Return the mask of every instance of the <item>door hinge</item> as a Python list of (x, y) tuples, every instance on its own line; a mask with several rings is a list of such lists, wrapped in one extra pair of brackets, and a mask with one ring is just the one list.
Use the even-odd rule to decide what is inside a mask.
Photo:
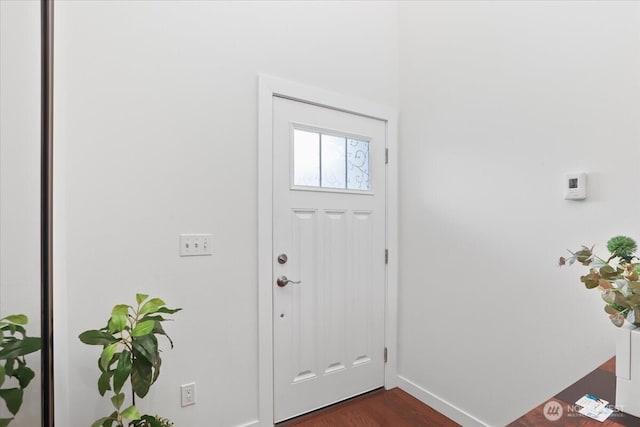
[(384, 258), (385, 264), (388, 264), (389, 257), (389, 253), (388, 249), (385, 249), (385, 254)]
[(385, 164), (388, 164), (389, 160), (389, 149), (387, 148), (385, 148)]
[(388, 351), (386, 347), (384, 349), (384, 363), (387, 363), (388, 359)]

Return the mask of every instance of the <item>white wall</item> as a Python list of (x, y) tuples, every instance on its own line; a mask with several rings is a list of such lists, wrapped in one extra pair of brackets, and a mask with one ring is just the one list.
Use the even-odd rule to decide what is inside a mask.
[[(547, 399), (614, 354), (612, 327), (602, 311), (602, 303), (596, 291), (587, 292), (579, 282), (580, 268), (557, 269), (557, 257), (582, 244), (595, 244), (602, 253), (610, 236), (622, 233), (640, 238), (637, 213), (640, 207), (638, 155), (640, 144), (640, 4), (636, 2), (403, 2), (400, 6), (400, 159), (401, 215), (399, 373), (437, 406), (446, 401), (460, 409), (448, 411), (467, 425), (473, 422), (467, 415), (490, 425), (504, 425)], [(567, 171), (589, 172), (589, 198), (582, 202), (563, 201), (562, 176)]]
[[(149, 292), (185, 309), (168, 328), (177, 348), (165, 351), (163, 372), (156, 391), (141, 406), (159, 411), (185, 426), (231, 426), (253, 421), (257, 416), (256, 168), (257, 74), (263, 72), (401, 108), (401, 237), (399, 371), (413, 391), (459, 420), (502, 425), (529, 410), (614, 354), (611, 328), (597, 294), (580, 288), (578, 268), (558, 270), (555, 259), (568, 247), (603, 242), (614, 233), (638, 234), (634, 216), (640, 204), (635, 163), (638, 152), (640, 15), (638, 3), (570, 2), (407, 2), (397, 3), (293, 2), (60, 2), (56, 2), (56, 137), (58, 176), (57, 273), (57, 374), (56, 385), (73, 393), (56, 395), (58, 424), (71, 425), (68, 416), (86, 423), (106, 412), (95, 389), (97, 348), (82, 346), (75, 338), (84, 329), (102, 326), (112, 305), (132, 299), (136, 291)], [(186, 232), (212, 232), (215, 244), (212, 258), (178, 258), (177, 235)], [(561, 174), (576, 170), (589, 171), (590, 196), (586, 202), (562, 201)], [(198, 405), (184, 409), (178, 407), (178, 385), (197, 381)]]
[[(39, 1), (0, 1), (0, 317), (18, 313), (26, 314), (30, 321), (27, 330), (30, 336), (39, 336), (40, 324), (40, 204), (39, 200), (40, 182), (40, 35)], [(27, 356), (28, 365), (38, 374), (26, 390), (21, 410), (11, 425), (17, 427), (33, 426), (40, 424), (40, 352)], [(2, 402), (0, 406), (0, 417), (10, 417)]]
[[(233, 426), (257, 419), (257, 74), (266, 73), (395, 107), (397, 94), (397, 4), (384, 2), (275, 3), (271, 2), (99, 2), (56, 1), (56, 101), (55, 132), (58, 173), (65, 184), (57, 204), (63, 203), (64, 219), (57, 223), (57, 243), (67, 256), (56, 258), (56, 271), (67, 278), (56, 285), (68, 298), (56, 300), (58, 313), (66, 312), (68, 324), (57, 322), (57, 351), (68, 351), (68, 359), (58, 352), (56, 381), (72, 393), (56, 395), (59, 425), (86, 424), (109, 410), (96, 391), (98, 348), (81, 345), (75, 337), (84, 330), (103, 326), (113, 304), (133, 301), (136, 290), (151, 293), (185, 309), (166, 328), (177, 346), (163, 353), (163, 371), (156, 388), (140, 406), (169, 417), (179, 426)], [(213, 257), (178, 258), (178, 234), (192, 232), (213, 233)], [(183, 409), (179, 408), (179, 384), (197, 382), (197, 405)]]

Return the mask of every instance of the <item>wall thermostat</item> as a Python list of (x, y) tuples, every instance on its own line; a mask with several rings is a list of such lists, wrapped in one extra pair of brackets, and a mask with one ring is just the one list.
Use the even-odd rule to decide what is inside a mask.
[(565, 199), (570, 200), (581, 200), (586, 198), (586, 173), (566, 173), (565, 176), (564, 190), (565, 192)]

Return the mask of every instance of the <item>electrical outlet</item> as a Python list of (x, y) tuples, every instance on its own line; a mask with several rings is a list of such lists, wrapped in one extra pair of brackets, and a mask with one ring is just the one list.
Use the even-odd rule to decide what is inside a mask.
[(193, 256), (208, 256), (212, 255), (211, 245), (212, 235), (210, 234), (180, 234), (180, 257)]
[(195, 383), (189, 383), (181, 385), (181, 406), (184, 407), (196, 404), (195, 395)]

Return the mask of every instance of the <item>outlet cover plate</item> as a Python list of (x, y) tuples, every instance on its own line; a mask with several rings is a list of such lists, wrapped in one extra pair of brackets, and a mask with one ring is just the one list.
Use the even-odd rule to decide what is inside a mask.
[(190, 383), (181, 385), (181, 406), (184, 407), (196, 404), (195, 396), (195, 383)]

